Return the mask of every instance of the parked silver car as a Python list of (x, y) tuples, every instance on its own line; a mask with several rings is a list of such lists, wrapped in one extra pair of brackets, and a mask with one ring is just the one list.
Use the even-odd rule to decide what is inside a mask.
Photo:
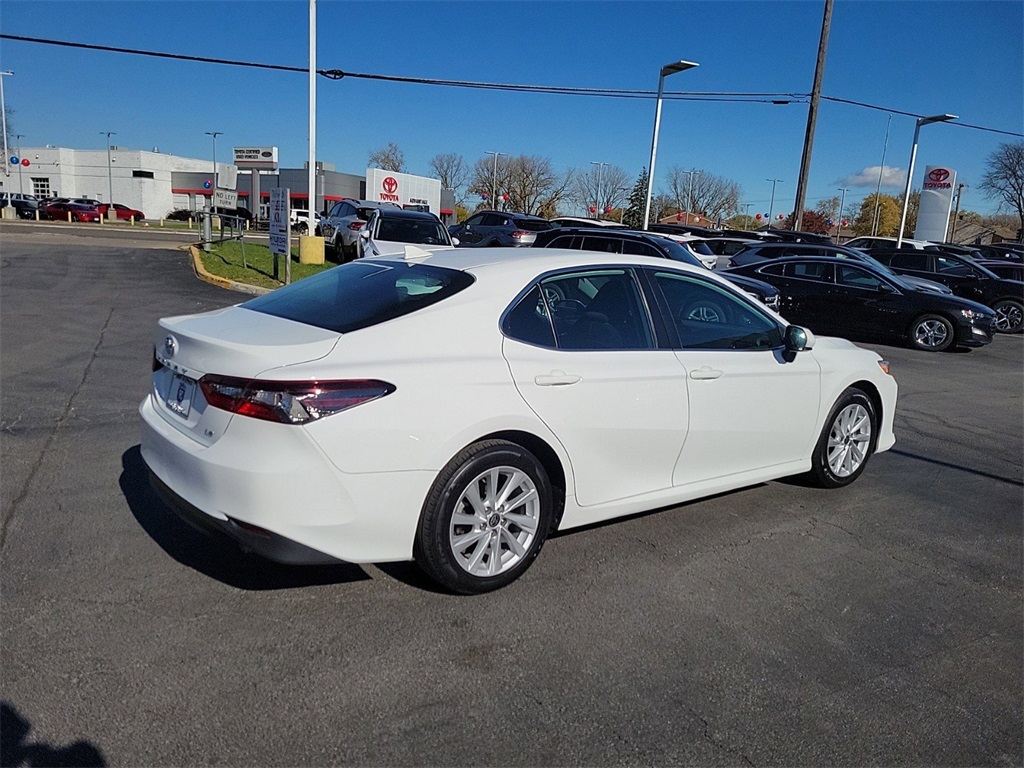
[(345, 199), (336, 203), (325, 216), (320, 219), (320, 230), (327, 247), (333, 250), (340, 261), (347, 261), (358, 257), (358, 240), (360, 231), (364, 228), (372, 213), (381, 206), (396, 207), (391, 204), (365, 200)]

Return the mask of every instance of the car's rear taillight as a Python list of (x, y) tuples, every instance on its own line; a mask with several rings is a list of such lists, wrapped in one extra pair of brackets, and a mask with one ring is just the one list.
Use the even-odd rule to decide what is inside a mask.
[(515, 231), (510, 234), (514, 238), (522, 238), (530, 234), (529, 232), (525, 231)]
[(360, 380), (282, 382), (262, 380), (251, 380), (207, 374), (198, 381), (209, 405), (244, 416), (287, 424), (304, 424), (386, 396), (395, 390), (394, 385), (378, 380)]
[(348, 226), (348, 228), (353, 231), (362, 229), (365, 226), (366, 222), (361, 220), (351, 222)]

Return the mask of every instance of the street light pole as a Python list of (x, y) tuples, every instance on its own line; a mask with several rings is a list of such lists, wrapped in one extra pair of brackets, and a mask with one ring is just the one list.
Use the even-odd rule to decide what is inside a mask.
[(692, 214), (692, 194), (693, 178), (695, 174), (699, 172), (695, 169), (691, 169), (688, 173), (689, 174), (688, 183), (687, 212), (687, 224), (690, 224), (690, 218)]
[(20, 139), (24, 137), (24, 134), (14, 134), (14, 137), (17, 141), (16, 153), (19, 159), (18, 167), (19, 185), (19, 193), (23, 194), (23, 182), (22, 169), (23, 165), (21, 161)]
[(962, 191), (966, 184), (960, 183), (957, 187), (957, 197), (956, 206), (953, 219), (952, 228), (949, 238), (949, 242), (954, 242), (958, 220), (962, 194)]
[(492, 180), (491, 199), (491, 203), (495, 210), (497, 210), (496, 191), (496, 178), (498, 157), (503, 155), (503, 153), (492, 151), (486, 151), (485, 154), (494, 155), (492, 170)]
[(598, 165), (598, 176), (597, 191), (595, 205), (595, 218), (600, 218), (601, 208), (601, 199), (602, 185), (603, 167), (609, 163), (591, 161), (591, 165)]
[(770, 202), (770, 206), (768, 216), (768, 230), (770, 233), (774, 203), (774, 199), (776, 188), (776, 184), (783, 181), (779, 179), (766, 179), (766, 181), (772, 182), (772, 190)]
[(107, 147), (108, 173), (108, 201), (111, 206), (109, 210), (113, 210), (112, 177), (112, 165), (110, 143), (110, 138), (112, 135), (116, 135), (116, 132), (100, 132), (101, 135), (105, 135), (107, 139), (106, 143)]
[(845, 204), (845, 196), (848, 189), (846, 188), (837, 188), (842, 192), (841, 201), (838, 218), (836, 240), (838, 245), (840, 239), (843, 219), (843, 211)]
[(12, 76), (14, 71), (0, 71), (0, 120), (2, 120), (3, 146), (3, 165), (4, 175), (10, 177), (9, 162), (9, 152), (7, 136), (6, 111), (3, 81), (4, 76)]
[(205, 132), (206, 135), (210, 135), (212, 138), (213, 156), (213, 187), (211, 195), (211, 201), (210, 208), (213, 209), (214, 205), (216, 191), (218, 187), (218, 177), (216, 159), (216, 137), (224, 132), (214, 131), (212, 132)]
[(879, 221), (880, 199), (880, 188), (885, 166), (884, 166), (890, 129), (892, 117), (891, 112), (888, 117), (887, 126), (883, 148), (881, 163), (879, 170), (878, 181), (876, 186), (875, 205), (872, 222), (871, 236), (877, 235)]
[(958, 119), (957, 115), (943, 114), (927, 117), (921, 117), (916, 120), (915, 129), (907, 176), (900, 222), (896, 247), (900, 249), (902, 245), (909, 202), (909, 197), (913, 176), (918, 144), (918, 140), (921, 127), (928, 124)]
[(655, 170), (656, 156), (661, 117), (664, 88), (664, 81), (667, 76), (693, 68), (698, 67), (698, 63), (683, 61), (678, 61), (663, 66), (660, 71), (656, 103), (656, 108), (649, 168), (649, 173), (644, 212), (643, 229), (648, 230), (650, 219), (650, 212)]

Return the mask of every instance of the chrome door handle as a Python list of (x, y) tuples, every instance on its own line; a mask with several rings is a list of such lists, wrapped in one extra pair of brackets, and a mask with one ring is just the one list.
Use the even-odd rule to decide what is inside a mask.
[(582, 380), (580, 376), (566, 373), (562, 371), (554, 371), (550, 374), (546, 375), (537, 375), (535, 378), (535, 384), (539, 386), (563, 386), (575, 384)]
[(711, 368), (708, 366), (702, 366), (701, 368), (690, 371), (689, 376), (695, 380), (710, 380), (719, 378), (723, 375), (723, 371)]

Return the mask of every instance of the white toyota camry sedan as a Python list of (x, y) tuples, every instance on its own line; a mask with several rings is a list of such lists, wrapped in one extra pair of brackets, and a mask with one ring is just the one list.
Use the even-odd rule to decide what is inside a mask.
[[(507, 585), (531, 566), (548, 534), (801, 473), (823, 487), (842, 487), (860, 476), (871, 455), (892, 447), (897, 385), (880, 356), (841, 339), (820, 337), (787, 322), (713, 273), (664, 259), (577, 251), (488, 248), (428, 252), (412, 247), (404, 257), (379, 257), (348, 263), (269, 294), (223, 310), (163, 319), (155, 339), (151, 392), (141, 404), (142, 452), (156, 486), (174, 509), (194, 523), (224, 531), (248, 550), (284, 563), (416, 561), (435, 580), (453, 592), (479, 593)], [(714, 322), (694, 320), (694, 307), (715, 305)]]

